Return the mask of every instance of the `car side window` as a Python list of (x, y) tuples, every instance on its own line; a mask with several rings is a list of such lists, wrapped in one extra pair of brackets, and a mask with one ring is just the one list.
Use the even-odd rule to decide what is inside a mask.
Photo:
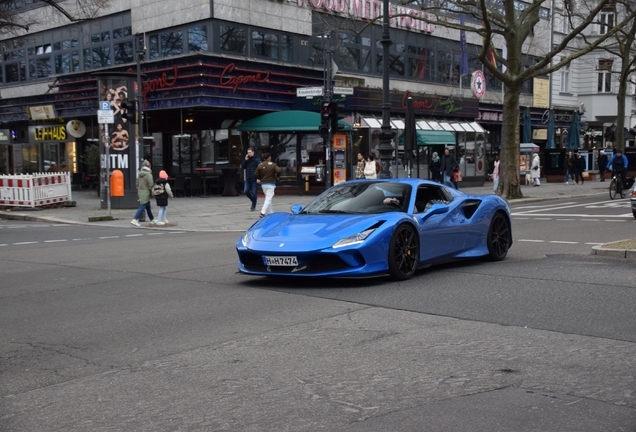
[(448, 204), (452, 201), (452, 197), (444, 188), (435, 186), (419, 186), (416, 196), (415, 209), (414, 208), (415, 213), (422, 213), (427, 211), (432, 205), (437, 203)]

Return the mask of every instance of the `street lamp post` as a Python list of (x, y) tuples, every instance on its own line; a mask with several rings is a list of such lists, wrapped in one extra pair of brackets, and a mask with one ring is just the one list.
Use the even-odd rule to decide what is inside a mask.
[(389, 29), (389, 0), (383, 0), (383, 29), (381, 42), (383, 49), (382, 66), (382, 73), (383, 77), (382, 84), (382, 121), (380, 137), (380, 144), (379, 148), (381, 164), (380, 178), (391, 178), (390, 165), (394, 149), (392, 143), (395, 134), (391, 129), (390, 119), (389, 66), (389, 48), (391, 44)]

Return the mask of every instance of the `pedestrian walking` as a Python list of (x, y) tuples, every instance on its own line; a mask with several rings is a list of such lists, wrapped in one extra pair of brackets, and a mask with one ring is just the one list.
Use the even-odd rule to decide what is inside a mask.
[(496, 193), (498, 189), (499, 181), (499, 176), (500, 162), (499, 155), (495, 155), (494, 157), (493, 166), (493, 174), (492, 172), (493, 180), (493, 193)]
[(449, 148), (446, 148), (443, 155), (441, 159), (440, 174), (443, 179), (443, 184), (457, 189), (456, 185), (452, 181), (454, 171), (458, 166), (455, 156), (450, 152)]
[(364, 174), (365, 162), (366, 164), (364, 157), (362, 153), (358, 153), (357, 158), (356, 171), (355, 173), (356, 179), (361, 179), (365, 178)]
[(441, 164), (441, 160), (437, 152), (433, 152), (432, 156), (431, 165), (431, 174), (432, 180), (436, 182), (441, 183), (441, 178), (440, 180), (441, 175), (440, 172)]
[(569, 184), (570, 178), (574, 184), (574, 159), (573, 155), (571, 151), (569, 151), (566, 155), (564, 160), (565, 178), (565, 184)]
[(136, 185), (138, 193), (138, 197), (140, 205), (135, 214), (130, 224), (140, 227), (139, 218), (144, 211), (145, 210), (151, 223), (155, 223), (156, 221), (153, 216), (150, 203), (151, 193), (154, 183), (152, 175), (151, 166), (148, 160), (143, 160), (142, 167), (137, 175)]
[(155, 224), (158, 225), (164, 225), (169, 222), (166, 218), (167, 214), (168, 199), (174, 199), (174, 195), (168, 182), (168, 175), (166, 171), (162, 170), (159, 174), (159, 178), (156, 179), (152, 190), (158, 207), (158, 215)]
[(265, 195), (265, 199), (260, 213), (260, 217), (263, 217), (268, 214), (273, 213), (273, 207), (272, 202), (274, 195), (276, 186), (276, 182), (282, 170), (277, 165), (277, 164), (271, 161), (271, 155), (265, 151), (262, 155), (263, 161), (258, 166), (255, 172), (256, 181), (261, 187)]
[(255, 176), (255, 172), (261, 161), (255, 154), (253, 147), (249, 147), (246, 152), (245, 159), (241, 164), (241, 168), (245, 171), (244, 192), (245, 194), (251, 202), (250, 210), (254, 211), (256, 207), (258, 194), (258, 187)]
[(367, 179), (377, 179), (377, 175), (379, 171), (379, 165), (374, 159), (374, 157), (371, 153), (367, 158), (367, 159), (365, 163), (364, 173), (364, 177)]
[(531, 164), (531, 176), (534, 181), (534, 187), (540, 187), (540, 158), (538, 153), (535, 153)]
[(582, 185), (584, 183), (583, 173), (586, 168), (586, 160), (581, 155), (578, 150), (575, 155), (574, 162), (574, 168), (576, 183), (579, 184), (579, 179)]
[(608, 158), (604, 151), (605, 150), (600, 149), (599, 154), (597, 161), (600, 178), (600, 181), (603, 182), (605, 181), (605, 174), (607, 167), (608, 162)]

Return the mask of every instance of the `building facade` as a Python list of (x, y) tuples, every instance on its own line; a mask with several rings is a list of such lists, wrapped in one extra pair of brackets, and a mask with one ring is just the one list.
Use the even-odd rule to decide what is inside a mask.
[[(0, 88), (0, 171), (6, 173), (66, 170), (85, 173), (92, 171), (84, 156), (91, 145), (99, 143), (110, 150), (111, 168), (117, 168), (117, 153), (134, 147), (136, 157), (126, 163), (132, 171), (143, 158), (151, 160), (154, 170), (165, 169), (171, 176), (196, 174), (197, 169), (238, 168), (248, 145), (269, 153), (286, 168), (284, 183), (303, 184), (303, 166), (312, 166), (327, 159), (324, 143), (317, 132), (282, 129), (276, 132), (239, 131), (238, 125), (263, 114), (280, 111), (319, 111), (322, 99), (297, 97), (297, 89), (324, 86), (328, 60), (332, 57), (337, 69), (335, 84), (353, 89), (353, 94), (335, 96), (355, 131), (347, 136), (349, 163), (358, 151), (367, 154), (377, 151), (381, 108), (382, 66), (381, 25), (370, 23), (382, 14), (382, 2), (365, 0), (194, 0), (184, 4), (164, 0), (147, 4), (115, 0), (95, 19), (74, 25), (53, 19), (45, 20), (24, 36), (3, 37)], [(399, 140), (408, 96), (413, 97), (417, 118), (434, 129), (449, 130), (457, 139), (454, 147), (466, 178), (483, 179), (486, 173), (485, 154), (499, 148), (503, 94), (500, 82), (485, 72), (486, 93), (478, 99), (471, 88), (471, 73), (484, 69), (476, 57), (482, 42), (468, 33), (469, 75), (460, 76), (460, 32), (428, 24), (422, 12), (392, 3), (390, 59), (391, 111), (396, 129), (394, 175), (401, 175)], [(136, 74), (138, 79), (106, 87), (98, 83), (100, 74)], [(425, 146), (418, 153), (418, 176), (428, 177), (426, 160), (437, 147)], [(114, 123), (99, 123), (100, 102), (108, 102), (114, 113)], [(532, 106), (535, 82), (525, 83), (521, 106)], [(136, 101), (144, 117), (137, 125), (124, 117)], [(524, 61), (535, 61), (545, 47), (529, 43)], [(48, 8), (36, 2), (34, 8), (19, 13), (47, 16)], [(550, 10), (542, 10), (540, 29), (550, 29)], [(543, 108), (533, 108), (533, 119), (540, 125)], [(478, 127), (464, 126), (474, 122)]]

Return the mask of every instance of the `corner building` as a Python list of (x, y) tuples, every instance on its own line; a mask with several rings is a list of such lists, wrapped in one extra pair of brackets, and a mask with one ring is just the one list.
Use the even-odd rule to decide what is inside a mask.
[[(150, 159), (154, 171), (165, 169), (171, 177), (186, 176), (191, 179), (205, 167), (209, 179), (229, 168), (235, 173), (249, 145), (270, 153), (283, 169), (281, 186), (302, 187), (307, 172), (314, 183), (312, 168), (328, 160), (324, 144), (316, 129), (308, 130), (288, 120), (249, 131), (241, 125), (271, 112), (289, 111), (289, 120), (302, 110), (319, 113), (322, 97), (297, 98), (297, 88), (323, 87), (330, 57), (337, 68), (333, 84), (352, 89), (352, 94), (334, 94), (353, 130), (346, 133), (345, 179), (353, 177), (356, 153), (376, 153), (381, 122), (382, 64), (381, 25), (368, 22), (382, 15), (382, 1), (363, 0), (192, 0), (185, 2), (162, 0), (150, 3), (115, 0), (93, 20), (76, 24), (45, 18), (25, 36), (2, 37), (0, 72), (0, 173), (25, 173), (68, 169), (98, 183), (100, 176), (85, 158), (90, 145), (100, 143), (102, 184), (105, 165), (104, 148), (109, 147), (110, 168), (130, 169), (132, 179), (142, 159)], [(482, 42), (469, 33), (467, 50), (470, 74), (459, 76), (460, 32), (426, 24), (424, 12), (391, 3), (390, 98), (395, 155), (392, 167), (393, 176), (406, 176), (401, 139), (407, 97), (412, 96), (420, 129), (412, 176), (429, 178), (428, 161), (432, 153), (450, 145), (460, 162), (465, 182), (484, 182), (487, 154), (498, 149), (501, 126), (502, 84), (486, 73), (487, 92), (478, 100), (471, 88), (471, 72), (484, 70), (476, 57)], [(47, 5), (35, 1), (27, 8), (16, 0), (16, 13), (47, 18), (51, 13)], [(144, 117), (137, 125), (124, 118), (122, 107), (138, 102)], [(105, 100), (113, 107), (114, 123), (100, 123), (97, 113)], [(532, 82), (526, 83), (521, 105), (532, 105)], [(530, 50), (524, 61), (533, 62), (538, 56)], [(446, 132), (445, 138), (438, 141), (439, 133), (427, 135), (427, 131)], [(542, 25), (548, 28), (549, 13), (546, 9)], [(112, 73), (106, 85), (100, 79)]]

